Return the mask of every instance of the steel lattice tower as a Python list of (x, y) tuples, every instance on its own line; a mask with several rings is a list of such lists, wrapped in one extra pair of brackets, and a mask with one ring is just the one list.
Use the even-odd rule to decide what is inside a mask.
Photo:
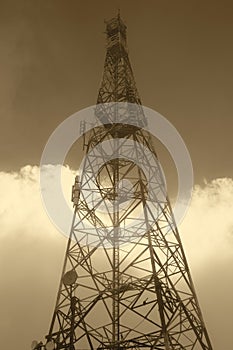
[[(55, 349), (121, 349), (138, 348), (175, 350), (186, 349), (213, 349), (204, 324), (180, 238), (164, 188), (164, 182), (160, 167), (148, 132), (142, 129), (147, 124), (136, 87), (127, 52), (126, 37), (126, 27), (119, 15), (106, 23), (107, 49), (103, 77), (98, 96), (96, 111), (96, 116), (104, 125), (92, 129), (85, 137), (85, 158), (82, 173), (77, 176), (73, 188), (74, 218), (68, 243), (62, 275), (55, 309), (47, 339), (48, 343), (54, 342)], [(127, 124), (127, 120), (134, 120), (134, 125)], [(138, 164), (131, 159), (139, 159)], [(104, 148), (107, 143), (108, 151)], [(147, 155), (145, 148), (149, 151)]]

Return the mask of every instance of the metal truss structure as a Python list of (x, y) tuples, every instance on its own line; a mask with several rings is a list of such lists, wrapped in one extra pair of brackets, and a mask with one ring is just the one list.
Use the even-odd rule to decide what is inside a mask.
[(102, 125), (95, 127), (86, 136), (86, 153), (83, 163), (83, 171), (76, 178), (73, 188), (74, 217), (69, 240), (55, 309), (47, 339), (47, 348), (64, 349), (105, 349), (120, 350), (133, 348), (175, 350), (211, 350), (212, 347), (203, 320), (184, 252), (166, 192), (162, 172), (148, 132), (143, 129), (146, 123), (127, 53), (126, 36), (126, 28), (119, 15), (106, 23), (107, 43), (107, 51), (102, 82), (99, 92), (95, 114)]

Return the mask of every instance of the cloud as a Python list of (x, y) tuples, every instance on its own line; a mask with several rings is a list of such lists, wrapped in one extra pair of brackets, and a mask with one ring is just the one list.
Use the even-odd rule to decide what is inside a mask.
[(195, 187), (192, 199), (192, 203), (185, 219), (180, 228), (182, 233), (184, 243), (190, 251), (190, 257), (195, 265), (203, 265), (210, 259), (215, 259), (216, 263), (221, 261), (225, 261), (232, 258), (233, 250), (233, 180), (228, 178), (215, 179), (210, 183), (205, 183), (204, 187), (198, 186)]
[[(25, 349), (30, 348), (30, 344), (33, 339), (42, 340), (47, 333), (55, 302), (66, 245), (67, 238), (60, 234), (50, 221), (44, 210), (39, 189), (39, 167), (27, 165), (18, 172), (6, 173), (0, 172), (0, 194), (1, 198), (0, 207), (0, 274), (1, 278), (0, 291), (0, 305), (1, 315), (0, 326), (2, 347), (6, 350), (14, 348)], [(233, 179), (217, 179), (208, 184), (195, 187), (192, 202), (187, 215), (180, 228), (182, 239), (204, 316), (215, 350), (229, 349), (231, 345), (231, 328), (233, 321), (232, 315), (233, 307), (232, 303), (233, 285), (232, 277), (233, 253)], [(63, 186), (66, 198), (70, 202), (70, 192), (74, 179), (75, 172), (63, 166)]]
[(233, 301), (232, 297), (233, 293), (233, 276), (232, 272), (233, 266), (233, 179), (225, 178), (216, 179), (209, 183), (206, 182), (204, 186), (196, 186), (194, 190), (191, 206), (185, 219), (180, 228), (182, 241), (185, 248), (199, 299), (206, 322), (213, 344), (213, 348), (217, 350), (232, 348)]
[(15, 348), (24, 349), (30, 348), (30, 344), (33, 338), (39, 339), (47, 332), (54, 305), (65, 248), (66, 238), (59, 234), (50, 221), (45, 212), (42, 203), (39, 188), (39, 167), (26, 166), (17, 173), (0, 173), (0, 195), (1, 199), (0, 206), (0, 274), (1, 278), (0, 291), (0, 303), (1, 315), (0, 324), (2, 347), (7, 350)]

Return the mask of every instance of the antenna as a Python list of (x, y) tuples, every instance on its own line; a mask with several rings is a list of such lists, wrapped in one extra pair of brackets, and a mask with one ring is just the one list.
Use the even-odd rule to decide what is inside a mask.
[(77, 277), (77, 274), (75, 270), (71, 270), (67, 272), (66, 273), (63, 277), (63, 283), (68, 286), (69, 285), (70, 285), (74, 284), (77, 279), (78, 275)]

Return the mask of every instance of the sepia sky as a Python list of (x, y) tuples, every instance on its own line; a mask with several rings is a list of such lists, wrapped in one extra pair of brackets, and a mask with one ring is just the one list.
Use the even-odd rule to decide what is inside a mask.
[[(105, 29), (104, 20), (113, 17), (119, 9), (127, 27), (129, 54), (137, 85), (143, 104), (162, 114), (175, 126), (183, 138), (190, 153), (193, 164), (196, 186), (190, 210), (182, 226), (182, 232), (189, 231), (189, 236), (182, 234), (207, 326), (215, 350), (227, 350), (232, 347), (233, 305), (233, 163), (232, 159), (233, 143), (233, 2), (225, 0), (177, 0), (114, 1), (44, 0), (1, 0), (0, 23), (0, 65), (1, 69), (0, 90), (0, 200), (0, 272), (1, 276), (0, 299), (0, 330), (1, 346), (3, 350), (30, 349), (31, 340), (43, 338), (48, 329), (58, 284), (65, 247), (65, 238), (56, 232), (43, 210), (40, 200), (38, 185), (38, 167), (44, 146), (51, 133), (64, 119), (81, 109), (95, 104), (103, 70), (105, 51)], [(67, 170), (67, 182), (73, 177), (72, 172)], [(81, 151), (77, 156), (77, 162), (81, 157)]]
[(85, 107), (95, 104), (102, 74), (105, 51), (104, 19), (108, 19), (115, 15), (119, 7), (128, 28), (128, 39), (129, 53), (137, 85), (143, 104), (156, 110), (173, 123), (184, 139), (190, 152), (194, 166), (196, 181), (200, 182), (204, 178), (211, 179), (233, 174), (233, 164), (230, 155), (232, 143), (233, 55), (232, 39), (233, 31), (233, 5), (231, 1), (153, 1), (79, 1), (75, 0), (63, 1), (58, 0), (40, 1), (11, 1), (1, 1), (0, 28), (1, 51), (0, 60), (1, 71), (0, 96), (1, 129), (0, 146), (1, 166), (3, 170), (17, 169), (26, 164), (38, 164), (45, 143), (51, 133), (60, 122), (73, 113)]

